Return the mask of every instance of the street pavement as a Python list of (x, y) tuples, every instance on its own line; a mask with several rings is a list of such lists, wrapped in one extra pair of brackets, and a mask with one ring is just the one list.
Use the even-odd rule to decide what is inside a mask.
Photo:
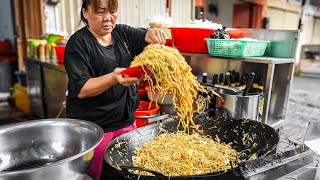
[[(290, 139), (297, 142), (303, 142), (304, 137), (308, 124), (308, 122), (312, 121), (316, 121), (320, 122), (320, 76), (295, 76), (293, 79), (293, 83), (290, 92), (289, 105), (287, 110), (287, 114), (285, 124), (280, 131), (281, 137)], [(320, 73), (320, 67), (316, 72)]]

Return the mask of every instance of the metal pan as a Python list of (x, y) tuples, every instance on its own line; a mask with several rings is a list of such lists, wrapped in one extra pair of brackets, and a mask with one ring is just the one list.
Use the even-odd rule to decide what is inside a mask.
[[(221, 141), (227, 143), (231, 143), (232, 147), (238, 151), (238, 152), (243, 151), (243, 155), (238, 158), (242, 161), (247, 161), (253, 156), (261, 157), (275, 151), (275, 149), (279, 140), (279, 135), (274, 129), (269, 126), (256, 121), (245, 119), (237, 119), (213, 118), (200, 116), (194, 119), (196, 123), (202, 126), (205, 135), (209, 135), (212, 137), (218, 136)], [(148, 141), (163, 133), (163, 129), (170, 133), (176, 132), (177, 130), (178, 120), (168, 120), (162, 124), (157, 124), (151, 125), (134, 130), (124, 134), (114, 139), (108, 146), (105, 151), (104, 158), (107, 165), (105, 171), (107, 171), (106, 179), (168, 179), (169, 177), (162, 176), (156, 174), (155, 176), (141, 176), (129, 173), (126, 169), (121, 169), (121, 167), (133, 167), (132, 162), (132, 157), (136, 148)], [(237, 169), (231, 169), (221, 172), (213, 172), (208, 174), (189, 176), (170, 177), (172, 179), (241, 179)]]

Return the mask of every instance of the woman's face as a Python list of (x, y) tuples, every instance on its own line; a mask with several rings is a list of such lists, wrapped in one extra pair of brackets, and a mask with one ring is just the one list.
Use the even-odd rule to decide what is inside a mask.
[(101, 36), (103, 36), (111, 33), (116, 24), (117, 18), (117, 16), (116, 11), (112, 11), (108, 6), (108, 1), (106, 0), (100, 0), (99, 4), (96, 10), (95, 9), (93, 2), (89, 5), (87, 10), (83, 8), (82, 10), (85, 18), (86, 18), (88, 22), (89, 28), (97, 34)]

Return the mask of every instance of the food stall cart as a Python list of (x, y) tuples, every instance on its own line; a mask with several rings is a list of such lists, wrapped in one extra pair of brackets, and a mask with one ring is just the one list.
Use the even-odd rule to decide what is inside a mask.
[[(283, 125), (287, 110), (289, 94), (293, 76), (295, 57), (295, 53), (297, 45), (298, 35), (298, 31), (292, 30), (279, 30), (235, 29), (250, 38), (270, 41), (270, 42), (263, 57), (237, 58), (213, 57), (208, 54), (190, 53), (182, 52), (191, 68), (194, 75), (201, 76), (204, 72), (208, 73), (208, 77), (212, 77), (213, 74), (217, 74), (224, 73), (230, 70), (234, 70), (241, 73), (255, 72), (264, 77), (264, 90), (265, 98), (263, 114), (260, 120), (277, 129)], [(67, 86), (67, 76), (64, 69), (63, 64), (58, 64), (49, 60), (42, 61), (34, 58), (25, 58), (27, 71), (29, 92), (32, 112), (41, 117), (51, 118), (56, 116), (61, 108), (66, 96)]]
[(247, 35), (246, 37), (261, 40), (270, 41), (265, 52), (264, 56), (260, 57), (235, 58), (219, 57), (213, 57), (208, 54), (186, 53), (182, 53), (192, 68), (192, 72), (197, 76), (201, 76), (204, 72), (208, 73), (208, 77), (212, 77), (215, 74), (225, 73), (230, 70), (235, 70), (241, 74), (253, 72), (264, 77), (264, 92), (265, 96), (264, 101), (264, 108), (261, 121), (277, 129), (282, 126), (285, 120), (288, 104), (290, 88), (292, 83), (293, 74), (294, 70), (295, 54), (298, 42), (298, 31), (294, 30), (269, 30), (247, 29), (239, 29), (240, 32)]

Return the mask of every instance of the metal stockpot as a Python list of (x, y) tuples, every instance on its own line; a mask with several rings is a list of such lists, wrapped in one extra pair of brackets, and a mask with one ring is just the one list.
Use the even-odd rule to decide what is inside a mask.
[(12, 124), (0, 127), (0, 180), (75, 180), (84, 179), (92, 161), (94, 149), (101, 141), (103, 137), (103, 130), (97, 125), (93, 123), (85, 121), (66, 119), (50, 119), (46, 120), (41, 120)]
[(261, 120), (261, 116), (263, 112), (264, 99), (264, 95), (262, 90), (258, 89), (254, 89), (250, 90), (247, 96), (243, 96), (242, 93), (237, 93), (227, 89), (219, 88), (218, 87), (217, 92), (221, 95), (222, 99), (217, 97), (216, 100), (217, 104), (217, 108), (221, 108), (225, 109), (228, 114), (229, 118), (243, 118), (255, 120)]

